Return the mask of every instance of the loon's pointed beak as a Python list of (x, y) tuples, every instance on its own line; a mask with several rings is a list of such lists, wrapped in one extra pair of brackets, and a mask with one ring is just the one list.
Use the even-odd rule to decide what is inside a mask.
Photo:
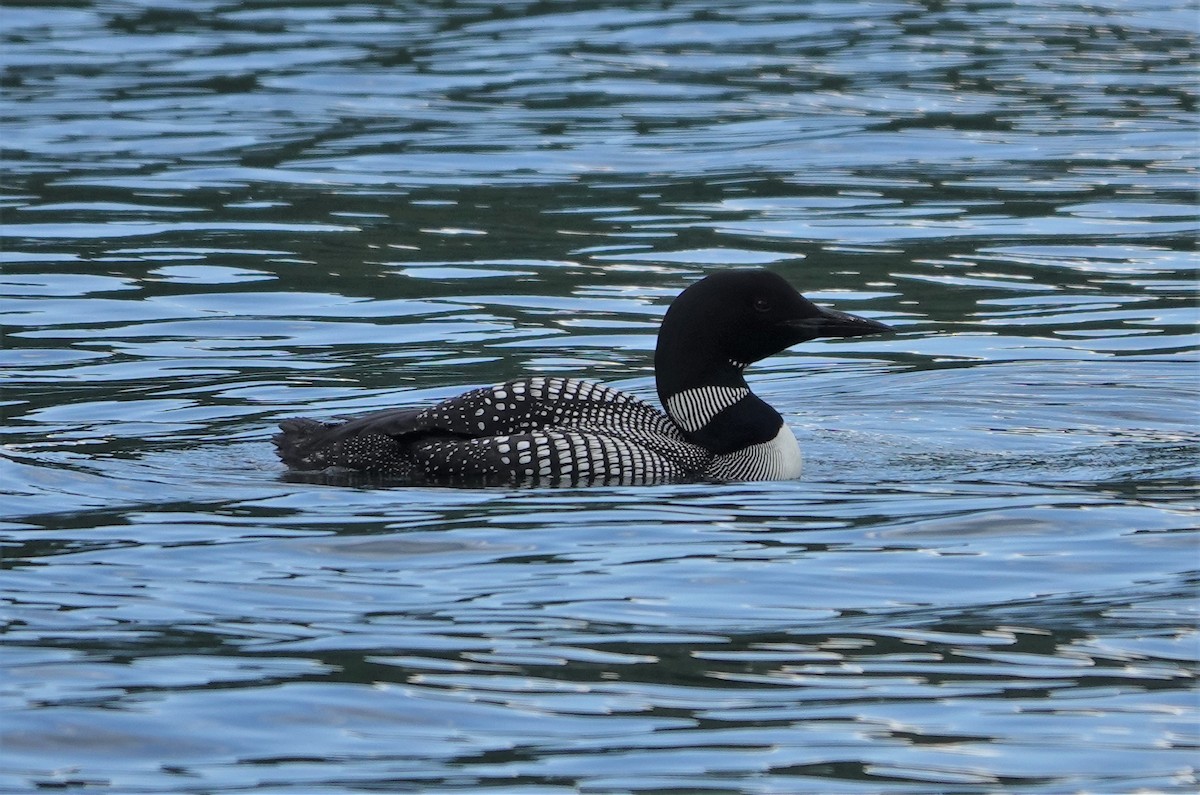
[(854, 337), (894, 332), (894, 328), (883, 323), (873, 320), (823, 307), (817, 307), (819, 313), (809, 317), (788, 321), (788, 325), (804, 333), (807, 338), (832, 337)]

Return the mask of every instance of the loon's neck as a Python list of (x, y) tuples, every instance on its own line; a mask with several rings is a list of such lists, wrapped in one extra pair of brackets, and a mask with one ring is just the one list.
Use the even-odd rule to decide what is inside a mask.
[(744, 365), (734, 362), (715, 363), (692, 373), (681, 372), (680, 361), (660, 361), (656, 373), (659, 397), (666, 412), (688, 440), (720, 456), (774, 439), (783, 425), (782, 416), (751, 391), (742, 374)]
[(754, 319), (738, 318), (737, 324), (731, 324), (724, 304), (727, 298), (735, 303), (741, 300), (722, 291), (696, 290), (695, 286), (685, 291), (670, 307), (660, 327), (654, 359), (657, 392), (664, 409), (688, 440), (720, 456), (775, 439), (782, 425), (782, 419), (776, 411), (752, 393), (742, 372), (749, 363), (786, 346), (788, 335), (776, 339), (772, 332), (764, 332)]

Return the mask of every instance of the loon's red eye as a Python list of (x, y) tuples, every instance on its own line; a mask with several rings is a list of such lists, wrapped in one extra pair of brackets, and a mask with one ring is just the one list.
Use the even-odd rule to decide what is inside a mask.
[(764, 313), (770, 311), (771, 305), (769, 301), (763, 298), (759, 298), (754, 300), (753, 306), (756, 311)]

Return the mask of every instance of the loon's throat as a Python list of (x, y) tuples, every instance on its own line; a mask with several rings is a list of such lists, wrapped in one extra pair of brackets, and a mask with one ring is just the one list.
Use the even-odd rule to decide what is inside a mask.
[(712, 385), (688, 389), (673, 395), (664, 402), (665, 411), (685, 433), (696, 433), (711, 423), (718, 414), (736, 404), (752, 394), (747, 386), (736, 386)]
[(711, 385), (685, 390), (669, 397), (664, 402), (667, 413), (680, 429), (687, 440), (720, 456), (774, 439), (783, 425), (782, 417), (771, 407), (755, 395), (744, 385), (738, 386)]
[(657, 393), (664, 407), (670, 412), (667, 402), (673, 397), (684, 393), (713, 388), (732, 388), (750, 391), (743, 375), (746, 364), (715, 356), (710, 352), (697, 351), (695, 347), (678, 348), (671, 350), (661, 344), (655, 355), (655, 377)]

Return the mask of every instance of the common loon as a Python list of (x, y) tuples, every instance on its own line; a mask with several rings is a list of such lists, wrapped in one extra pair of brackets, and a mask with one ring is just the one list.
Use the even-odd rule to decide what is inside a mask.
[(820, 337), (854, 337), (892, 331), (886, 324), (817, 306), (802, 296), (783, 277), (761, 269), (724, 271), (702, 278), (683, 291), (669, 307), (660, 327), (654, 361), (658, 396), (667, 413), (630, 394), (591, 382), (561, 377), (533, 377), (476, 389), (427, 407), (384, 410), (336, 424), (302, 418), (285, 420), (273, 439), (281, 459), (294, 470), (346, 469), (381, 474), (412, 483), (459, 485), (542, 485), (643, 484), (695, 479), (726, 481), (788, 479), (800, 476), (801, 456), (797, 441), (779, 413), (751, 392), (742, 374), (746, 366), (797, 343)]

